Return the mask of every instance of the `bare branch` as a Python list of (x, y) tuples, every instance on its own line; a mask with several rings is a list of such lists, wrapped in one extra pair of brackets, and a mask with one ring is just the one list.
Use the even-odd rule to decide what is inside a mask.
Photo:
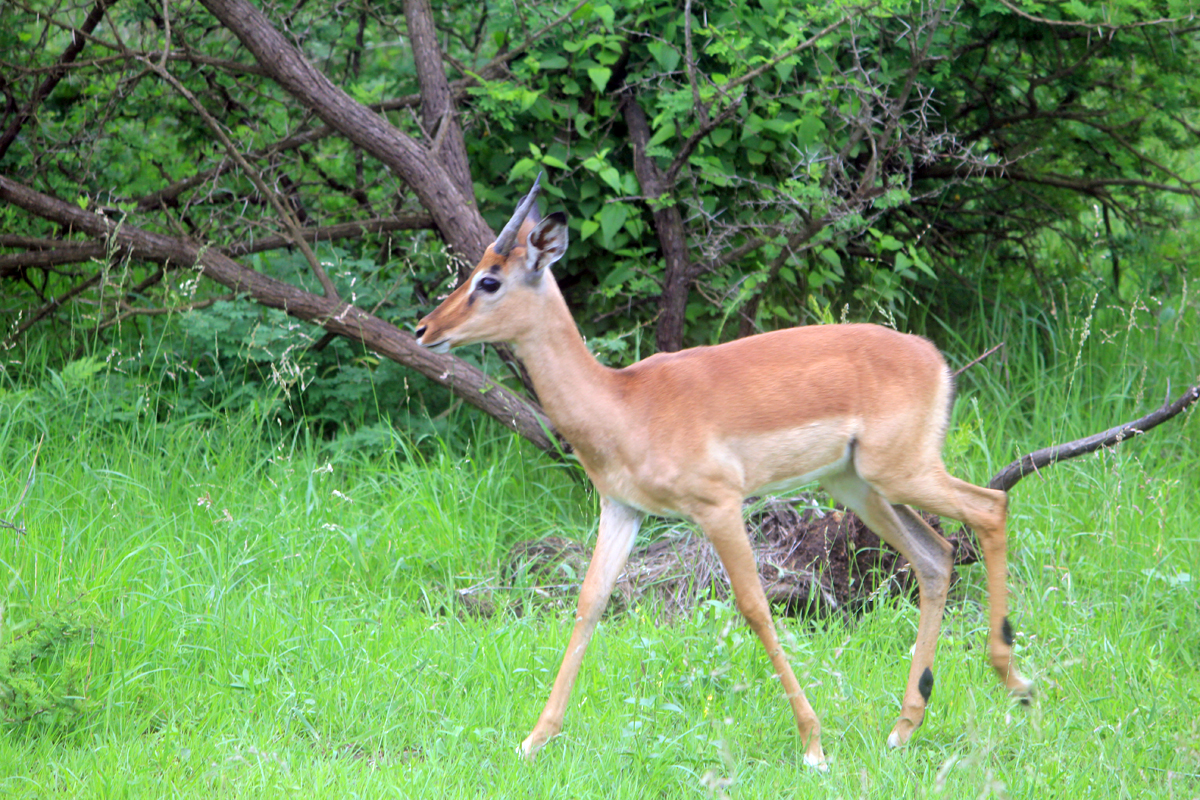
[(14, 506), (8, 510), (7, 515), (14, 523), (0, 517), (0, 527), (12, 530), (19, 534), (23, 534), (27, 531), (24, 526), (16, 524), (17, 515), (25, 501), (26, 496), (34, 481), (38, 457), (45, 439), (45, 433), (39, 438), (23, 488)]
[(992, 347), (968, 363), (953, 372), (953, 376), (957, 377), (970, 368), (981, 362), (1005, 346), (1005, 342), (1002, 342)]
[(468, 260), (477, 260), (495, 237), (473, 203), (463, 196), (442, 165), (428, 150), (336, 86), (274, 28), (260, 10), (244, 0), (201, 0), (202, 4), (233, 32), (281, 87), (356, 145), (380, 160), (413, 189), (421, 203), (431, 213), (440, 232), (457, 252)]
[(303, 236), (299, 223), (291, 211), (240, 153), (219, 124), (192, 93), (185, 87), (165, 68), (145, 58), (138, 59), (171, 86), (188, 101), (236, 162), (251, 180), (260, 193), (268, 200), (287, 228), (290, 240), (302, 252), (309, 264), (311, 270), (321, 284), (326, 297), (335, 300), (340, 298), (336, 288)]
[[(478, 74), (486, 79), (493, 75), (503, 66), (520, 55), (547, 33), (558, 27), (568, 20), (581, 8), (592, 0), (581, 0), (569, 10), (551, 22), (531, 34), (520, 44), (503, 54), (496, 56), (479, 70)], [(478, 82), (472, 78), (468, 85), (474, 85)]]
[[(103, 272), (97, 272), (36, 310), (27, 318), (14, 328), (0, 345), (0, 350), (11, 349), (26, 331), (74, 297), (99, 283), (103, 276)], [(0, 175), (0, 181), (5, 180)]]
[(1121, 25), (1112, 23), (1097, 22), (1054, 20), (1033, 15), (1015, 6), (1008, 0), (999, 0), (1003, 5), (1017, 15), (1028, 20), (1051, 26), (1070, 27), (1116, 31), (1145, 27), (1180, 23), (1191, 18), (1165, 18)]
[[(16, 236), (0, 236), (0, 247), (23, 247), (34, 248), (21, 253), (0, 254), (0, 280), (26, 269), (46, 269), (56, 266), (86, 262), (104, 257), (107, 251), (103, 242), (77, 242)], [(393, 218), (371, 219), (322, 227), (301, 229), (300, 233), (305, 242), (331, 241), (406, 230), (429, 229), (433, 227), (433, 218), (422, 214), (411, 214)], [(271, 235), (217, 249), (229, 256), (238, 257), (292, 246), (292, 239), (281, 235)]]
[(1008, 491), (1024, 476), (1057, 462), (1095, 451), (1105, 447), (1112, 447), (1142, 434), (1181, 413), (1200, 398), (1200, 384), (1190, 388), (1176, 400), (1141, 418), (1079, 440), (1038, 450), (1011, 463), (994, 476), (988, 484), (989, 488)]

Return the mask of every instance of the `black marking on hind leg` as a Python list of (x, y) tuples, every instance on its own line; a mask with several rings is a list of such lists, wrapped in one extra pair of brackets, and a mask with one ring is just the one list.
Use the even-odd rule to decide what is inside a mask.
[(934, 682), (934, 677), (931, 668), (926, 667), (919, 679), (918, 686), (918, 690), (926, 703), (928, 703), (931, 695)]
[(1007, 646), (1012, 646), (1014, 639), (1013, 630), (1008, 618), (1004, 617), (1002, 622), (1001, 631), (1001, 635), (1004, 642)]

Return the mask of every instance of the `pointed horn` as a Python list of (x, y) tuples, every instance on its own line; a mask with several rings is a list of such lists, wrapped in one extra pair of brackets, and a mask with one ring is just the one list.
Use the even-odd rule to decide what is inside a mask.
[(529, 212), (534, 206), (537, 195), (540, 190), (540, 179), (542, 175), (540, 171), (531, 189), (525, 198), (521, 201), (512, 217), (503, 229), (493, 244), (493, 250), (499, 255), (507, 255), (515, 243), (517, 233)]

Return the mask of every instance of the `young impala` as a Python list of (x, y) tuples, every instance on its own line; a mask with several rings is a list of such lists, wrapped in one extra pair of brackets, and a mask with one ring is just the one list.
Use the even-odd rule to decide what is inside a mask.
[(933, 661), (952, 569), (951, 546), (922, 521), (909, 504), (962, 521), (976, 531), (985, 556), (990, 607), (988, 640), (992, 666), (1012, 694), (1027, 695), (1032, 685), (1011, 665), (1012, 631), (1006, 617), (1006, 494), (960, 481), (946, 473), (940, 454), (952, 399), (952, 376), (936, 348), (925, 339), (868, 324), (813, 326), (776, 331), (718, 345), (655, 355), (621, 370), (603, 367), (588, 352), (548, 267), (564, 255), (568, 239), (566, 217), (560, 212), (538, 221), (536, 183), (467, 280), (417, 325), (416, 337), (423, 346), (443, 352), (454, 346), (489, 341), (510, 341), (524, 363), (546, 413), (573, 448), (601, 497), (598, 540), (580, 592), (574, 629), (547, 704), (521, 749), (530, 760), (562, 728), (565, 709), (587, 646), (646, 513), (692, 519), (708, 536), (727, 570), (739, 608), (765, 648), (789, 699), (810, 766), (823, 766), (819, 721), (796, 679), (779, 642), (743, 522), (742, 501), (746, 496), (788, 490), (815, 480), (910, 562), (920, 584), (919, 625), (900, 715), (887, 740), (892, 748), (906, 744), (923, 719), (933, 684)]

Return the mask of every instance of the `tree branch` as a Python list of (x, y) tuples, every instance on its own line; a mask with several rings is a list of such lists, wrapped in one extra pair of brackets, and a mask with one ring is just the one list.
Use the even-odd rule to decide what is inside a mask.
[(309, 264), (310, 269), (317, 278), (327, 298), (335, 300), (340, 299), (339, 293), (302, 234), (300, 225), (295, 216), (278, 195), (266, 183), (258, 172), (249, 164), (226, 134), (224, 130), (192, 93), (161, 65), (144, 58), (138, 58), (142, 63), (185, 98), (217, 138), (230, 156), (251, 180), (260, 193), (266, 198), (279, 216), (289, 234), (289, 239), (302, 253)]
[(1011, 463), (994, 476), (988, 484), (989, 488), (1008, 491), (1026, 475), (1057, 462), (1095, 451), (1102, 448), (1115, 446), (1127, 440), (1144, 433), (1179, 414), (1200, 398), (1200, 384), (1190, 388), (1176, 400), (1141, 418), (1079, 440), (1038, 450)]
[(422, 205), (431, 213), (439, 230), (448, 243), (467, 260), (477, 261), (495, 237), (471, 201), (463, 195), (440, 162), (422, 146), (337, 87), (276, 30), (259, 10), (244, 0), (201, 0), (202, 4), (236, 36), (281, 87), (356, 145), (380, 160), (413, 189)]
[(260, 305), (285, 311), (289, 315), (320, 326), (333, 333), (361, 342), (367, 347), (426, 376), (497, 419), (550, 454), (563, 452), (551, 425), (541, 410), (494, 382), (491, 378), (462, 360), (420, 347), (412, 335), (347, 303), (313, 294), (245, 267), (220, 252), (188, 241), (144, 230), (128, 224), (118, 224), (101, 215), (41, 193), (0, 174), (0, 199), (39, 217), (108, 242), (112, 248), (128, 249), (133, 257), (167, 265), (197, 270), (237, 294), (246, 294)]
[(433, 21), (433, 14), (429, 0), (404, 0), (404, 13), (420, 90), (422, 122), (427, 136), (431, 142), (430, 150), (441, 162), (460, 193), (470, 202), (474, 202), (474, 193), (463, 132), (457, 120), (453, 96), (442, 65), (442, 55)]
[[(47, 269), (55, 266), (85, 262), (104, 257), (107, 251), (103, 242), (70, 242), (62, 240), (43, 240), (14, 236), (0, 236), (0, 247), (24, 247), (33, 248), (20, 253), (0, 254), (0, 279), (8, 278), (26, 269)], [(412, 214), (389, 219), (371, 219), (316, 228), (301, 229), (300, 234), (305, 241), (311, 243), (361, 237), (368, 234), (377, 234), (403, 230), (429, 229), (433, 227), (432, 218), (426, 215)], [(233, 258), (292, 246), (292, 239), (281, 235), (271, 235), (217, 249)]]
[(1008, 0), (1000, 0), (1001, 4), (1017, 15), (1031, 21), (1051, 26), (1084, 28), (1089, 29), (1102, 29), (1114, 31), (1182, 22), (1186, 18), (1161, 18), (1154, 20), (1132, 23), (1122, 25), (1104, 22), (1054, 20), (1033, 15), (1015, 6)]

